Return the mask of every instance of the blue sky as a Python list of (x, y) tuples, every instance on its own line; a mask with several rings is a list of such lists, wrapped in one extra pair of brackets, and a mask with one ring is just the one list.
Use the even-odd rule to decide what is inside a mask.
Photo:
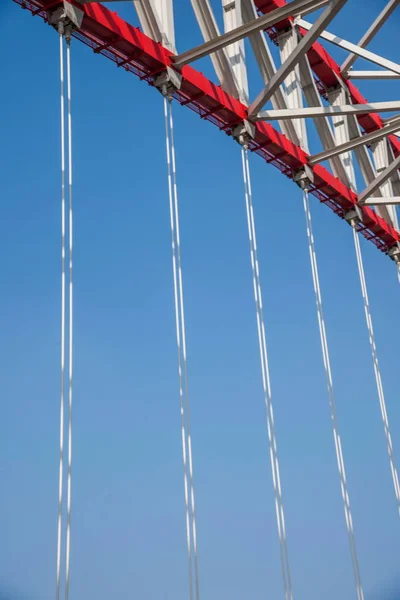
[[(75, 256), (75, 360), (72, 577), (71, 598), (187, 599), (182, 467), (162, 98), (152, 89), (77, 42), (73, 44)], [(0, 469), (3, 491), (0, 497), (0, 582), (7, 600), (49, 600), (54, 597), (57, 505), (60, 323), (60, 199), (58, 41), (54, 32), (10, 2), (0, 7), (2, 71), (0, 123), (1, 195), (0, 244), (2, 291), (0, 298), (0, 385), (3, 409), (0, 421)], [(202, 597), (208, 599), (283, 598), (258, 351), (239, 146), (185, 108), (175, 107), (175, 117), (195, 474)], [(335, 600), (355, 598), (329, 415), (300, 190), (257, 157), (250, 157), (273, 392), (295, 598)], [(339, 417), (363, 581), (368, 599), (382, 597), (381, 590), (396, 585), (400, 532), (386, 452), (350, 228), (312, 198), (312, 210)], [(400, 414), (396, 344), (400, 331), (398, 313), (400, 290), (393, 264), (370, 244), (362, 242), (378, 348), (395, 449), (400, 460)], [(356, 41), (378, 11), (376, 2), (350, 1), (346, 11), (331, 28)], [(186, 2), (178, 19), (178, 45), (184, 49), (200, 41)], [(398, 14), (370, 47), (395, 61)], [(369, 100), (396, 99), (397, 81), (377, 87), (367, 84), (363, 89)], [(123, 13), (135, 17), (130, 6)]]

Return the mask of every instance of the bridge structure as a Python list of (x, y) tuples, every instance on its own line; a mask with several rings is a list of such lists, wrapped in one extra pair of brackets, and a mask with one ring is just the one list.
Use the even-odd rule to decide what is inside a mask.
[[(335, 18), (348, 4), (360, 11), (360, 1), (338, 0), (221, 0), (224, 30), (220, 31), (211, 0), (190, 0), (204, 42), (184, 51), (176, 45), (174, 10), (178, 12), (180, 0), (134, 0), (132, 4), (141, 28), (131, 25), (103, 3), (90, 0), (12, 0), (53, 27), (59, 37), (61, 105), (62, 298), (59, 498), (56, 587), (57, 600), (63, 595), (61, 557), (65, 551), (65, 599), (70, 596), (73, 360), (73, 262), (71, 45), (77, 40), (153, 87), (164, 99), (164, 108), (177, 347), (188, 570), (188, 598), (199, 600), (201, 591), (197, 536), (190, 411), (188, 389), (186, 335), (178, 193), (178, 166), (176, 161), (173, 104), (178, 102), (218, 128), (240, 147), (262, 380), (281, 563), (284, 599), (294, 598), (273, 405), (251, 179), (250, 154), (255, 154), (294, 182), (293, 193), (302, 195), (315, 300), (335, 451), (357, 600), (362, 600), (364, 595), (341, 439), (338, 422), (312, 220), (311, 195), (328, 208), (348, 227), (353, 238), (378, 399), (394, 494), (394, 509), (400, 514), (400, 486), (369, 301), (360, 235), (375, 246), (393, 265), (393, 277), (400, 275), (400, 231), (397, 212), (400, 196), (400, 100), (367, 101), (357, 87), (356, 82), (400, 79), (400, 65), (369, 50), (367, 45), (394, 14), (400, 0), (389, 0), (371, 19), (371, 25), (357, 43), (346, 40), (335, 31)], [(250, 95), (248, 60), (250, 49), (264, 83), (257, 96)], [(216, 76), (211, 80), (195, 69), (196, 61), (209, 56)], [(340, 66), (329, 53), (329, 46), (338, 46), (348, 54)], [(357, 70), (355, 62), (360, 59), (370, 62), (372, 70)], [(67, 506), (65, 528), (62, 520), (65, 497)], [(270, 47), (277, 47), (278, 63)]]

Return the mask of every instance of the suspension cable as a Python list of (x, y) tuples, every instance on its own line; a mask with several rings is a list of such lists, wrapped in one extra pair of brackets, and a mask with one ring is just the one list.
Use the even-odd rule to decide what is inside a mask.
[(171, 143), (172, 170), (174, 185), (174, 200), (176, 233), (176, 245), (177, 251), (181, 309), (181, 323), (182, 341), (183, 363), (184, 369), (186, 413), (187, 425), (187, 438), (189, 466), (190, 490), (192, 521), (192, 533), (195, 568), (196, 600), (199, 600), (200, 595), (199, 588), (199, 575), (197, 545), (197, 536), (196, 517), (194, 487), (193, 464), (191, 428), (191, 414), (188, 387), (186, 340), (186, 334), (183, 289), (182, 271), (181, 262), (180, 229), (178, 205), (177, 182), (174, 133), (174, 128), (172, 114), (172, 103), (170, 103), (170, 121)]
[(63, 498), (63, 465), (64, 443), (64, 401), (65, 379), (65, 328), (66, 314), (65, 257), (66, 253), (65, 230), (66, 213), (65, 190), (65, 111), (64, 88), (64, 61), (63, 38), (63, 26), (61, 26), (59, 32), (60, 60), (60, 66), (61, 102), (60, 106), (61, 128), (61, 265), (62, 269), (61, 280), (61, 379), (60, 402), (60, 447), (59, 470), (59, 487), (58, 510), (57, 539), (57, 561), (56, 584), (56, 600), (60, 600), (61, 545), (62, 541), (62, 520)]
[[(170, 218), (172, 245), (173, 278), (174, 284), (174, 295), (178, 360), (179, 386), (182, 441), (182, 450), (184, 474), (184, 489), (189, 580), (189, 598), (193, 600), (193, 560), (194, 564), (195, 594), (196, 600), (200, 600), (196, 518), (193, 470), (192, 443), (191, 435), (190, 408), (188, 389), (186, 339), (183, 287), (180, 242), (179, 213), (173, 119), (171, 100), (164, 96), (164, 110), (166, 134), (166, 148), (168, 175)], [(192, 555), (192, 543), (193, 545), (193, 558)]]
[(71, 496), (72, 474), (72, 411), (73, 389), (73, 221), (72, 176), (72, 124), (71, 101), (71, 47), (69, 35), (67, 37), (67, 84), (68, 106), (68, 185), (69, 207), (69, 222), (68, 226), (69, 230), (69, 337), (68, 341), (69, 353), (68, 413), (68, 464), (67, 487), (67, 520), (66, 543), (66, 583), (65, 600), (69, 600), (70, 578), (70, 549), (71, 527)]
[(347, 485), (346, 475), (340, 434), (339, 431), (330, 360), (322, 302), (314, 239), (312, 228), (312, 224), (309, 199), (307, 188), (303, 192), (303, 200), (306, 222), (309, 252), (315, 296), (322, 352), (327, 386), (329, 401), (331, 421), (332, 425), (338, 469), (340, 478), (341, 490), (353, 569), (357, 596), (358, 600), (364, 600), (364, 596), (359, 566), (353, 522), (350, 505), (350, 500)]
[(286, 530), (279, 464), (278, 457), (271, 389), (264, 316), (259, 267), (257, 252), (257, 246), (250, 173), (247, 146), (242, 146), (242, 160), (247, 219), (254, 292), (260, 357), (267, 425), (269, 441), (271, 467), (275, 500), (275, 504), (280, 550), (281, 562), (285, 599), (292, 600), (293, 594), (288, 551)]
[(400, 516), (400, 489), (398, 473), (395, 462), (394, 454), (391, 435), (382, 382), (372, 321), (372, 318), (367, 288), (359, 237), (356, 224), (353, 220), (352, 224), (353, 234), (357, 260), (359, 274), (365, 314), (373, 363), (377, 389), (387, 446), (388, 453), (398, 510)]

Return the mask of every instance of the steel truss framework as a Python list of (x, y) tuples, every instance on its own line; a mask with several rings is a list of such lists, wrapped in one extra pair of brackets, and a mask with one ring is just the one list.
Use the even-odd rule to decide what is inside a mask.
[[(398, 203), (400, 192), (399, 167), (400, 141), (396, 135), (396, 122), (392, 118), (383, 122), (378, 110), (400, 110), (400, 102), (369, 104), (351, 80), (353, 62), (361, 56), (382, 67), (385, 71), (374, 71), (378, 78), (396, 78), (400, 76), (400, 66), (366, 50), (366, 46), (400, 1), (390, 1), (357, 46), (324, 30), (347, 0), (294, 0), (288, 4), (285, 0), (222, 0), (225, 32), (221, 35), (208, 0), (191, 0), (205, 43), (201, 46), (180, 54), (176, 54), (172, 6), (172, 0), (133, 0), (143, 31), (129, 24), (102, 4), (86, 0), (13, 0), (19, 5), (46, 20), (60, 7), (79, 12), (79, 21), (71, 34), (98, 54), (102, 54), (124, 69), (153, 85), (157, 77), (168, 69), (179, 71), (181, 78), (180, 85), (173, 90), (174, 98), (230, 135), (240, 126), (250, 121), (248, 147), (290, 178), (305, 169), (310, 175), (308, 179), (309, 191), (343, 219), (355, 206), (361, 218), (357, 226), (364, 236), (382, 251), (393, 257), (400, 246), (400, 237), (394, 204)], [(249, 98), (243, 40), (245, 36), (249, 38), (266, 87), (253, 103)], [(325, 152), (309, 155), (304, 123), (306, 117), (313, 117)], [(188, 64), (197, 58), (209, 54), (221, 85), (212, 82)], [(341, 68), (318, 41), (319, 36), (351, 52)], [(280, 48), (282, 64), (276, 68), (266, 41), (264, 29)], [(365, 188), (358, 197), (354, 183), (353, 150), (365, 182)], [(320, 7), (324, 11), (313, 25), (299, 18)], [(259, 113), (267, 98), (271, 99), (273, 109)], [(268, 122), (262, 119), (278, 119), (282, 133)], [(332, 173), (318, 163), (328, 159)], [(354, 79), (361, 79), (363, 71), (354, 72)], [(365, 71), (365, 78), (372, 78), (371, 71)]]

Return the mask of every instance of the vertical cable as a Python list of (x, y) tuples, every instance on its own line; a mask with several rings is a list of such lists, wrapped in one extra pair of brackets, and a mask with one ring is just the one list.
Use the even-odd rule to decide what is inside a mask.
[(269, 439), (270, 455), (275, 501), (275, 505), (280, 549), (281, 562), (285, 599), (292, 600), (293, 595), (288, 552), (287, 539), (281, 483), (280, 470), (278, 458), (270, 378), (264, 318), (259, 266), (257, 252), (257, 245), (251, 185), (248, 155), (247, 147), (242, 147), (242, 160), (246, 207), (250, 252), (253, 280), (253, 286), (256, 308), (256, 312), (260, 357), (268, 434)]
[(330, 360), (323, 309), (315, 247), (312, 225), (308, 191), (304, 189), (303, 194), (303, 201), (306, 220), (307, 234), (311, 267), (316, 304), (321, 345), (327, 386), (330, 410), (331, 421), (333, 432), (343, 503), (353, 569), (357, 596), (358, 600), (364, 600), (364, 596), (359, 567), (355, 536), (349, 498), (342, 448), (341, 439), (339, 431)]
[(181, 327), (182, 323), (181, 316), (181, 269), (179, 273), (177, 242), (176, 215), (175, 205), (177, 202), (177, 195), (175, 194), (176, 184), (176, 180), (175, 157), (172, 145), (171, 130), (171, 124), (172, 114), (170, 101), (164, 96), (164, 110), (166, 137), (166, 153), (167, 161), (170, 216), (173, 274), (175, 315), (177, 344), (178, 356), (179, 392), (180, 404), (182, 451), (184, 478), (184, 490), (186, 530), (188, 561), (189, 591), (189, 599), (193, 600), (193, 575), (191, 529), (191, 516), (189, 506), (188, 462), (187, 457), (187, 436), (184, 393), (185, 393), (183, 359), (183, 337), (181, 334)]
[(71, 70), (70, 47), (70, 39), (67, 38), (67, 83), (68, 105), (68, 179), (69, 201), (69, 337), (68, 341), (69, 349), (68, 408), (68, 465), (67, 488), (67, 520), (66, 543), (66, 585), (65, 600), (69, 599), (70, 579), (70, 548), (71, 526), (71, 515), (72, 453), (72, 403), (73, 381), (73, 215), (72, 192), (72, 127), (71, 104)]
[(183, 371), (185, 386), (185, 405), (189, 475), (192, 525), (192, 532), (194, 563), (196, 592), (196, 600), (200, 599), (199, 582), (199, 572), (197, 546), (197, 535), (196, 518), (194, 486), (192, 446), (191, 425), (191, 416), (188, 387), (187, 361), (186, 344), (186, 334), (182, 274), (181, 259), (180, 236), (179, 211), (176, 170), (174, 130), (172, 111), (172, 103), (169, 104), (170, 110), (171, 156), (174, 196), (174, 205), (176, 236), (176, 247), (177, 253), (178, 275), (180, 306), (182, 345)]
[(58, 511), (57, 540), (57, 561), (56, 584), (56, 600), (60, 600), (60, 581), (61, 559), (62, 527), (63, 487), (63, 463), (64, 441), (64, 400), (65, 378), (65, 311), (66, 299), (65, 294), (66, 290), (65, 283), (65, 257), (66, 253), (65, 234), (66, 209), (65, 200), (65, 118), (64, 95), (64, 62), (63, 39), (63, 31), (60, 31), (59, 37), (60, 55), (60, 66), (61, 102), (60, 106), (61, 128), (61, 266), (62, 270), (61, 279), (61, 379), (60, 402), (60, 446), (59, 469), (59, 488)]
[(390, 465), (397, 504), (398, 511), (400, 516), (400, 489), (398, 473), (395, 462), (394, 454), (384, 394), (376, 346), (371, 313), (363, 263), (359, 238), (355, 223), (353, 221), (352, 225), (358, 268), (367, 326), (372, 357), (377, 389), (384, 429)]

